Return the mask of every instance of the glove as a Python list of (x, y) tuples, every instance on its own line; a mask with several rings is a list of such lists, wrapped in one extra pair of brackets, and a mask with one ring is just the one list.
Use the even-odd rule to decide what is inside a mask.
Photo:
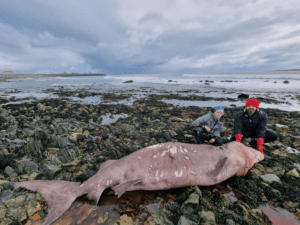
[(263, 154), (264, 154), (263, 150), (264, 138), (257, 138), (257, 150)]
[(241, 142), (241, 140), (243, 136), (242, 134), (236, 134), (235, 137), (237, 142)]

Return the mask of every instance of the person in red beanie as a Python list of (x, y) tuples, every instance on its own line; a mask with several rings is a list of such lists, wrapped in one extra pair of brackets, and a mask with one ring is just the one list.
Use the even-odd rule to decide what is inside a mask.
[(253, 139), (249, 144), (254, 148), (257, 148), (257, 150), (264, 154), (263, 149), (263, 144), (269, 142), (275, 141), (278, 137), (274, 132), (267, 130), (267, 123), (268, 119), (267, 114), (259, 109), (259, 101), (255, 99), (250, 99), (246, 102), (244, 111), (239, 112), (235, 115), (234, 122), (234, 129), (230, 139), (232, 141), (236, 141), (240, 142), (246, 138), (249, 137)]

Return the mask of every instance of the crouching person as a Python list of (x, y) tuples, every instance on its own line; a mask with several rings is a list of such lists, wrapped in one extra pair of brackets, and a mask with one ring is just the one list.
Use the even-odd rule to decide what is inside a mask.
[(263, 149), (263, 144), (268, 142), (272, 142), (278, 139), (277, 135), (274, 132), (267, 130), (267, 124), (268, 118), (267, 114), (259, 109), (259, 101), (255, 99), (249, 99), (245, 105), (245, 109), (235, 115), (234, 122), (234, 128), (233, 132), (231, 136), (231, 141), (235, 141), (240, 142), (246, 138), (249, 137), (253, 139), (249, 144), (250, 144), (252, 148), (257, 148), (257, 150), (264, 154)]
[(224, 115), (224, 107), (222, 106), (217, 106), (216, 108), (212, 108), (207, 114), (198, 118), (198, 119), (193, 122), (194, 130), (195, 140), (197, 144), (201, 144), (205, 141), (216, 146), (220, 146), (223, 144), (223, 140), (221, 137), (221, 132), (224, 126), (224, 121), (222, 116)]

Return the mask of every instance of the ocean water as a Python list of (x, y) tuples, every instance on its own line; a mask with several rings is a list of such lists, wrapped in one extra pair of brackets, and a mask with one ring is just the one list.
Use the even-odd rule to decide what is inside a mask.
[[(17, 79), (12, 79), (8, 82), (4, 82), (0, 83), (0, 95), (7, 97), (15, 97), (16, 99), (29, 98), (33, 99), (50, 98), (55, 98), (59, 97), (49, 92), (45, 91), (49, 89), (57, 89), (61, 88), (73, 90), (80, 89), (84, 89), (95, 92), (113, 92), (121, 94), (126, 92), (130, 92), (134, 94), (134, 98), (121, 102), (123, 104), (131, 104), (137, 98), (144, 97), (148, 94), (161, 94), (165, 91), (187, 95), (193, 94), (201, 96), (224, 98), (237, 98), (237, 95), (242, 93), (251, 95), (249, 97), (266, 97), (284, 102), (278, 105), (262, 103), (261, 108), (277, 108), (289, 111), (300, 110), (300, 105), (295, 95), (300, 95), (300, 72), (265, 72), (261, 73), (199, 74), (133, 74), (98, 76), (66, 77), (48, 77)], [(195, 105), (199, 106), (218, 105), (220, 101), (191, 101), (163, 100), (169, 103), (182, 106)], [(73, 96), (72, 100), (88, 104), (98, 104), (102, 102), (100, 96), (91, 97), (83, 99)], [(244, 102), (233, 102), (223, 101), (223, 105), (227, 107), (242, 106)], [(133, 83), (123, 83), (131, 79)], [(288, 84), (283, 82), (288, 80)]]

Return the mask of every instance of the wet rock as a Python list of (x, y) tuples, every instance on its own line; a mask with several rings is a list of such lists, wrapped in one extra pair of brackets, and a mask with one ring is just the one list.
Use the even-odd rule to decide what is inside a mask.
[(181, 216), (177, 224), (178, 225), (196, 225), (199, 224), (195, 222), (191, 220), (190, 220), (184, 216)]
[(162, 209), (160, 203), (152, 203), (154, 204), (150, 204), (145, 207), (147, 207), (147, 211), (150, 213), (154, 213), (161, 210)]
[(180, 214), (186, 215), (190, 215), (195, 214), (196, 210), (197, 211), (199, 203), (199, 195), (195, 193), (191, 193), (188, 198), (182, 205), (179, 210)]
[(226, 225), (235, 225), (235, 222), (234, 221), (230, 219), (226, 219)]
[(122, 83), (133, 83), (133, 80), (127, 80), (129, 81), (125, 81)]
[(7, 130), (8, 139), (15, 139), (16, 138), (17, 126), (15, 125), (13, 125), (8, 129)]
[(18, 161), (15, 165), (15, 171), (19, 174), (26, 174), (30, 175), (36, 172), (38, 172), (38, 165), (35, 163), (31, 161), (27, 160), (20, 160), (22, 161)]
[(211, 224), (211, 225), (215, 224), (215, 214), (211, 211), (207, 211), (201, 210), (203, 211), (199, 212), (201, 224), (208, 224), (206, 225)]
[(250, 95), (244, 94), (240, 94), (239, 96), (238, 94), (238, 99), (242, 99), (247, 98), (248, 100), (249, 96)]
[(276, 182), (280, 181), (280, 178), (274, 174), (266, 174), (264, 175), (259, 175), (260, 179), (261, 177), (263, 181), (267, 183), (272, 183), (274, 181), (278, 181)]
[(133, 219), (125, 214), (121, 216), (118, 221), (120, 225), (129, 225), (134, 224), (134, 223)]
[(165, 140), (170, 141), (172, 138), (169, 131), (165, 131), (164, 134), (164, 136), (163, 136)]
[(0, 203), (0, 221), (4, 221), (3, 220), (5, 217), (7, 209), (3, 203), (1, 201)]
[(288, 172), (287, 171), (287, 175), (288, 175), (299, 178), (300, 176), (295, 167), (294, 169), (293, 169)]
[(61, 167), (55, 165), (45, 164), (44, 163), (42, 172), (47, 176), (50, 178), (52, 178), (56, 175), (61, 171)]
[[(0, 201), (3, 202), (4, 202), (12, 197), (13, 193), (12, 191), (8, 189), (9, 190), (5, 190), (0, 197)], [(1, 207), (1, 203), (0, 205)], [(1, 219), (1, 215), (0, 217)]]
[(9, 166), (7, 166), (4, 170), (4, 172), (5, 176), (10, 177), (16, 177), (17, 175), (17, 174), (13, 168)]
[(25, 209), (24, 209), (20, 207), (18, 208), (8, 208), (6, 213), (6, 217), (10, 218), (14, 221), (18, 222), (18, 224), (22, 224), (20, 223), (27, 219), (27, 215)]
[(11, 225), (15, 223), (11, 220), (12, 219), (7, 218), (3, 219), (0, 223), (0, 225)]
[(159, 211), (157, 212), (156, 212), (150, 216), (147, 220), (148, 224), (151, 225), (174, 225), (174, 224), (167, 216), (164, 212), (160, 211)]
[(46, 110), (46, 106), (41, 103), (38, 103), (37, 105), (37, 109), (40, 111), (44, 112)]

